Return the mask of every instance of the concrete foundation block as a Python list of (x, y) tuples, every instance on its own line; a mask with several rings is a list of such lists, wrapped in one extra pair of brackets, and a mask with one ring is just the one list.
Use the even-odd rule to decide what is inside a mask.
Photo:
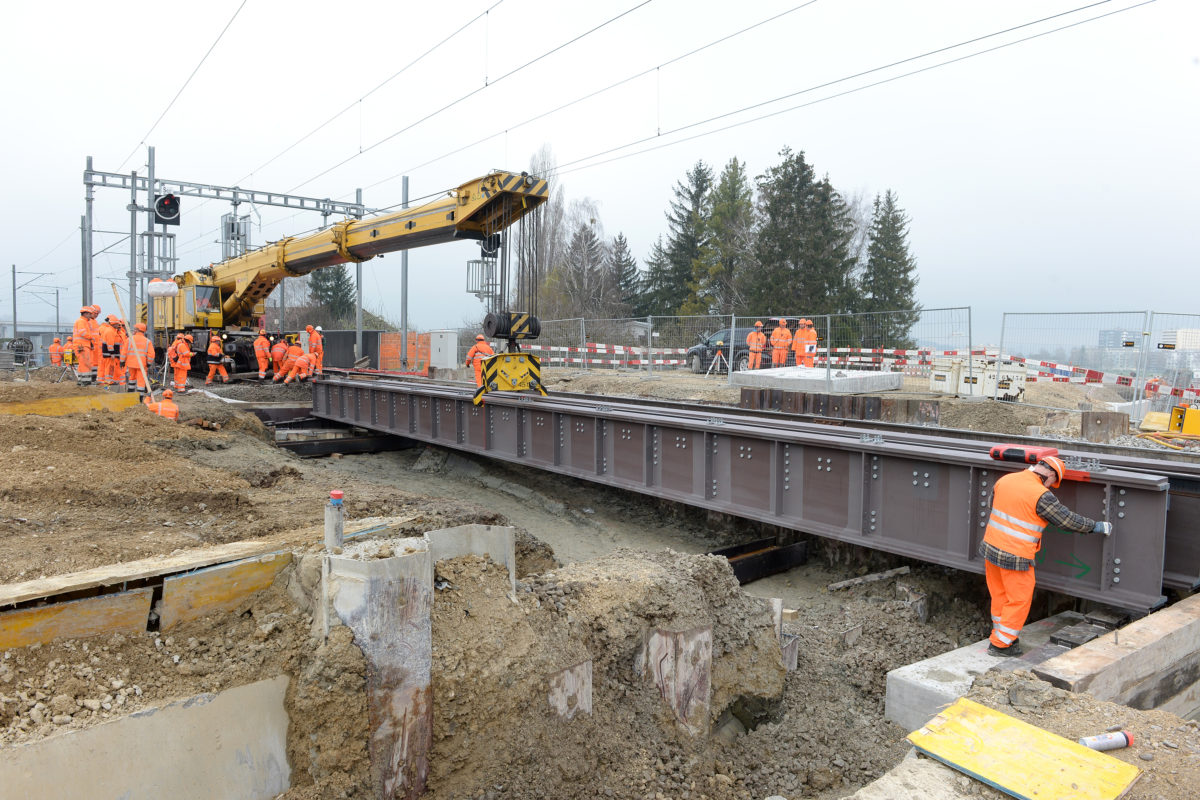
[(494, 562), (507, 567), (510, 579), (510, 590), (515, 592), (516, 564), (514, 528), (510, 526), (497, 526), (470, 524), (447, 529), (427, 532), (425, 536), (433, 563), (465, 555), (478, 555), (487, 557)]
[(372, 558), (366, 555), (377, 543), (364, 542), (348, 545), (343, 556), (328, 556), (325, 567), (326, 628), (339, 622), (349, 627), (367, 662), (368, 715), (371, 734), (369, 749), (373, 784), (379, 797), (416, 798), (423, 794), (428, 774), (432, 732), (431, 666), (432, 660), (431, 615), (434, 565), (426, 539), (399, 539), (395, 550), (406, 554), (385, 558)]
[[(966, 694), (977, 676), (997, 666), (1008, 664), (1029, 666), (1021, 659), (1010, 659), (987, 655), (988, 641), (984, 640), (889, 672), (886, 679), (885, 718), (910, 731), (917, 730), (942, 710)], [(1083, 617), (1073, 612), (1065, 612), (1025, 626), (1020, 635), (1023, 650), (1030, 651), (1046, 643), (1052, 633), (1062, 627), (1079, 622)]]
[(592, 687), (593, 665), (590, 659), (554, 674), (550, 676), (549, 702), (560, 717), (570, 720), (580, 713), (588, 715), (592, 714)]
[(1124, 704), (1139, 709), (1161, 708), (1183, 716), (1190, 716), (1200, 708), (1200, 595), (1193, 596), (1086, 643), (1035, 668), (1033, 673), (1056, 686), (1075, 692), (1086, 692), (1100, 699)]
[(652, 680), (671, 709), (677, 721), (691, 734), (702, 734), (708, 731), (711, 695), (712, 653), (712, 631), (709, 626), (683, 632), (651, 630), (642, 649), (635, 673), (648, 676)]
[(897, 390), (902, 386), (903, 376), (899, 373), (834, 370), (827, 377), (825, 368), (809, 367), (783, 367), (732, 373), (731, 384), (738, 386), (806, 392), (819, 392), (826, 391), (845, 394), (853, 394)]
[(282, 676), (212, 694), (199, 695), (164, 706), (144, 709), (118, 720), (22, 745), (4, 748), (0, 760), (0, 796), (11, 798), (120, 798), (124, 800), (192, 799), (269, 800), (291, 788), (286, 743), (288, 717), (283, 704), (289, 678)]

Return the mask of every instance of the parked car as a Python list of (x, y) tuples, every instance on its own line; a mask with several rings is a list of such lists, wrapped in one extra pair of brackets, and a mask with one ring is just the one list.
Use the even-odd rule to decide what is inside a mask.
[[(701, 374), (708, 372), (719, 351), (722, 355), (722, 362), (712, 371), (726, 371), (728, 362), (732, 364), (735, 371), (746, 371), (749, 365), (749, 350), (746, 336), (755, 329), (749, 326), (730, 329), (726, 328), (701, 338), (701, 342), (689, 348), (686, 354), (687, 363), (693, 373)], [(770, 357), (769, 352), (764, 352), (768, 365)]]

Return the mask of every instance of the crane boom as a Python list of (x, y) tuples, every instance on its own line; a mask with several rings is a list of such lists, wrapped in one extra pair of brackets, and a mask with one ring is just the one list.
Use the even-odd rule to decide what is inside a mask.
[(285, 238), (260, 249), (207, 268), (185, 272), (173, 279), (180, 289), (177, 296), (156, 303), (155, 326), (163, 329), (220, 328), (250, 325), (265, 312), (265, 299), (284, 277), (301, 276), (325, 267), (370, 259), (376, 255), (462, 239), (484, 240), (503, 230), (548, 199), (548, 181), (527, 174), (498, 171), (473, 180), (424, 205), (360, 220), (347, 219), (308, 236)]

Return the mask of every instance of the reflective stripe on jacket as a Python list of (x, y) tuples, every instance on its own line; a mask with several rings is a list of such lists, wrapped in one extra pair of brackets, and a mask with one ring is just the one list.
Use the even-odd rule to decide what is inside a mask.
[(1003, 476), (996, 482), (991, 513), (983, 541), (1005, 552), (1027, 559), (1033, 559), (1041, 546), (1042, 534), (1048, 523), (1036, 514), (1037, 501), (1048, 491), (1039, 475), (1029, 470)]
[(746, 339), (750, 352), (760, 353), (764, 350), (767, 340), (765, 334), (757, 329), (749, 333)]
[(787, 350), (793, 338), (789, 329), (783, 326), (779, 326), (771, 332), (770, 342), (773, 349), (780, 350)]

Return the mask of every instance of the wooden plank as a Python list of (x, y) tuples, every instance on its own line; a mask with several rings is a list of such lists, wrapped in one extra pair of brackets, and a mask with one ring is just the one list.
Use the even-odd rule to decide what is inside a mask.
[(280, 549), (280, 542), (250, 541), (189, 550), (174, 556), (156, 556), (145, 559), (99, 567), (84, 571), (54, 576), (0, 586), (0, 607), (95, 587), (108, 586), (161, 575), (192, 570), (218, 563), (266, 554)]
[(139, 395), (135, 393), (106, 393), (101, 394), (51, 398), (36, 401), (0, 403), (0, 414), (19, 415), (61, 416), (67, 414), (98, 410), (120, 411), (139, 404)]
[(270, 554), (256, 558), (206, 568), (196, 572), (165, 578), (163, 586), (161, 629), (167, 630), (182, 622), (193, 620), (220, 611), (229, 611), (237, 607), (249, 596), (269, 587), (277, 575), (291, 560), (291, 552)]
[(147, 588), (0, 613), (0, 649), (23, 647), (37, 643), (44, 644), (60, 638), (74, 638), (116, 633), (145, 632), (153, 591)]
[(908, 740), (920, 751), (1011, 796), (1026, 800), (1069, 797), (1078, 800), (1114, 800), (1124, 796), (1140, 775), (1139, 769), (1101, 752), (1095, 751), (970, 700), (962, 698), (936, 716), (923, 727), (908, 736)]

